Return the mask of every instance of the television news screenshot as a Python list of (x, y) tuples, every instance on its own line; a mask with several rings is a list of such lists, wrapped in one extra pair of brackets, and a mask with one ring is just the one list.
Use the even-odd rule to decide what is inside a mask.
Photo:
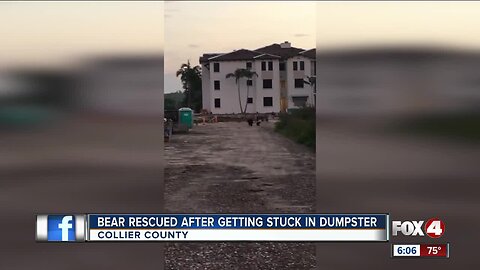
[(0, 1), (0, 270), (61, 269), (275, 269), (480, 269), (477, 251), (480, 237), (476, 229), (480, 216), (480, 1), (39, 1)]

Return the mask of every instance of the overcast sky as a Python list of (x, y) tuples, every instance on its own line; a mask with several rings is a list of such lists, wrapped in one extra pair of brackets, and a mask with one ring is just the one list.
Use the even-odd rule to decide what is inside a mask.
[(316, 7), (317, 25), (318, 50), (351, 46), (359, 46), (384, 44), (400, 46), (408, 44), (432, 45), (474, 49), (480, 49), (480, 2), (450, 1), (400, 1), (382, 2), (378, 1), (362, 2), (358, 1), (348, 2), (318, 2)]
[(198, 58), (202, 53), (213, 52), (227, 52), (235, 49), (246, 48), (251, 49), (288, 40), (295, 46), (312, 49), (318, 43), (318, 50), (371, 45), (390, 45), (397, 46), (420, 45), (480, 49), (480, 2), (434, 2), (430, 1), (418, 2), (378, 2), (374, 1), (366, 2), (355, 1), (343, 2), (338, 1), (322, 2), (239, 2), (228, 2), (174, 2), (165, 4), (165, 87), (165, 91), (169, 92), (180, 89), (180, 83), (174, 74), (181, 64), (189, 60), (194, 64), (198, 64)]
[(259, 1), (197, 2), (165, 2), (165, 92), (171, 92), (181, 89), (181, 85), (179, 79), (175, 77), (175, 71), (188, 60), (194, 65), (199, 65), (198, 58), (204, 53), (226, 52), (241, 48), (254, 49), (264, 46), (289, 40), (293, 46), (309, 49), (315, 47), (315, 2)]
[(26, 66), (37, 65), (41, 67), (52, 66), (62, 66), (83, 58), (98, 55), (125, 54), (162, 54), (164, 33), (163, 2), (60, 2), (52, 1), (50, 2), (0, 2), (0, 69), (15, 66)]
[(164, 2), (50, 2), (0, 2), (0, 69), (11, 66), (38, 64), (42, 66), (62, 65), (88, 56), (127, 53), (160, 54), (164, 48), (165, 64), (165, 92), (181, 90), (180, 80), (175, 77), (175, 71), (189, 59), (194, 66), (198, 64), (198, 57), (204, 53), (226, 52), (241, 48), (252, 49), (288, 40), (295, 46), (307, 49), (315, 47), (317, 41), (319, 50), (352, 46), (379, 44), (398, 45), (415, 43), (480, 49), (480, 2), (355, 2), (335, 2), (261, 1)]

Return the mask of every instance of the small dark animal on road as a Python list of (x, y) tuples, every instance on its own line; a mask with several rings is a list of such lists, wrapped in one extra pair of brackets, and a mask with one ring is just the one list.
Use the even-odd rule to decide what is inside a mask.
[(263, 119), (263, 117), (257, 112), (255, 116), (256, 125), (259, 126), (260, 126), (261, 122)]
[(247, 120), (249, 125), (249, 126), (253, 126), (253, 118), (252, 120), (251, 118)]

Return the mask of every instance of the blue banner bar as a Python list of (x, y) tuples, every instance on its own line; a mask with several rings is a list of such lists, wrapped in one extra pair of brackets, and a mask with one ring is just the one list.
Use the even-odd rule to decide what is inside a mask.
[(149, 229), (158, 228), (181, 229), (277, 229), (281, 228), (294, 229), (387, 229), (388, 214), (88, 214), (88, 224), (90, 229)]

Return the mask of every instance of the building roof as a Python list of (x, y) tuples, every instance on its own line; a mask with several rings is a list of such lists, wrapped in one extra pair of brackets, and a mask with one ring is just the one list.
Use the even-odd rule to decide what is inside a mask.
[(208, 62), (208, 59), (215, 56), (221, 55), (221, 53), (206, 53), (208, 54), (204, 54), (199, 58), (199, 62), (201, 63)]
[(263, 60), (278, 59), (285, 60), (294, 56), (303, 55), (310, 58), (315, 59), (315, 49), (307, 50), (302, 48), (290, 47), (291, 46), (282, 48), (280, 44), (275, 43), (264, 47), (259, 48), (255, 50), (241, 49), (226, 53), (210, 53), (204, 54), (198, 59), (201, 64), (211, 61), (234, 61)]
[(261, 54), (261, 53), (245, 49), (241, 49), (232, 52), (219, 55), (211, 57), (208, 58), (209, 61), (227, 61), (246, 60), (254, 60), (254, 57), (262, 55)]
[(273, 55), (265, 53), (263, 54), (261, 54), (253, 58), (256, 60), (268, 60), (275, 59), (279, 59), (282, 57), (275, 55)]
[(308, 58), (315, 59), (316, 59), (316, 49), (309, 49), (311, 50), (307, 50), (300, 53), (302, 55)]
[(282, 48), (280, 44), (274, 43), (276, 44), (274, 44), (256, 49), (255, 51), (268, 54), (280, 56), (282, 60), (296, 56), (301, 52), (306, 50), (305, 49), (299, 48), (294, 47)]

